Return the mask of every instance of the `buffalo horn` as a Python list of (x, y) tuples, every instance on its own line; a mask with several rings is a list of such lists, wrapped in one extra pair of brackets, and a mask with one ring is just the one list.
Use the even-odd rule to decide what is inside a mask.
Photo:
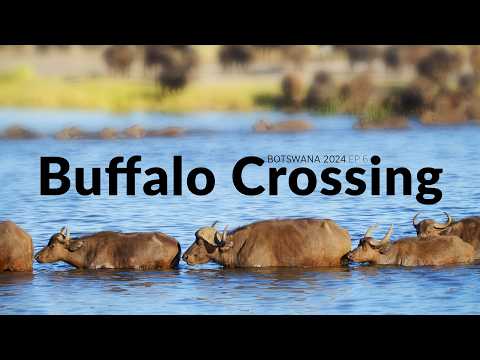
[(437, 223), (435, 224), (435, 228), (440, 230), (445, 229), (451, 225), (453, 221), (453, 220), (450, 215), (446, 212), (442, 212), (447, 216), (447, 223), (443, 224), (439, 224)]

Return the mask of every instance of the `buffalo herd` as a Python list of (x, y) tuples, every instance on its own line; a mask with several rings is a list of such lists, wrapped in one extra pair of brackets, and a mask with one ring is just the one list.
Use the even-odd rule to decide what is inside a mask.
[(73, 239), (66, 226), (51, 237), (46, 246), (34, 256), (32, 238), (22, 229), (11, 221), (0, 222), (0, 272), (32, 272), (33, 258), (40, 263), (64, 262), (78, 269), (121, 269), (146, 270), (176, 268), (182, 258), (189, 266), (211, 262), (230, 268), (296, 267), (301, 268), (338, 267), (352, 262), (376, 265), (417, 266), (434, 266), (475, 263), (480, 257), (480, 217), (470, 217), (455, 222), (446, 212), (447, 220), (444, 224), (430, 219), (418, 221), (419, 213), (412, 219), (416, 236), (402, 238), (392, 242), (393, 225), (382, 239), (375, 239), (373, 235), (376, 225), (369, 228), (353, 251), (350, 233), (330, 219), (284, 219), (260, 221), (229, 231), (227, 227), (222, 231), (217, 230), (216, 223), (199, 229), (195, 234), (195, 241), (183, 255), (177, 239), (160, 232), (136, 233), (102, 232)]

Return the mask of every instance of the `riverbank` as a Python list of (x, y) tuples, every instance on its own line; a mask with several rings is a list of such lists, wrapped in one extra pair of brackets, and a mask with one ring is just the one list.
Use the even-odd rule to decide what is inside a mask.
[(270, 79), (260, 79), (256, 81), (249, 79), (239, 79), (234, 81), (194, 82), (185, 89), (176, 93), (163, 94), (160, 88), (150, 81), (137, 79), (101, 77), (89, 78), (78, 78), (44, 77), (36, 75), (26, 68), (16, 70), (10, 73), (0, 75), (0, 106), (23, 108), (71, 109), (86, 110), (103, 110), (115, 112), (145, 111), (150, 112), (170, 112), (229, 111), (254, 111), (271, 109), (270, 105), (261, 100), (277, 97), (280, 91), (278, 83)]

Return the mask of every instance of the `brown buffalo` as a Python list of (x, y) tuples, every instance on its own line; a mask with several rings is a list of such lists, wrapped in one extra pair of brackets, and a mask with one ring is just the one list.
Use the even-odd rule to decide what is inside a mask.
[(180, 136), (185, 134), (185, 129), (180, 127), (167, 127), (167, 128), (155, 130), (149, 130), (147, 131), (145, 136), (148, 137), (175, 137)]
[(389, 242), (393, 231), (393, 226), (391, 226), (389, 231), (382, 240), (376, 240), (371, 236), (376, 226), (369, 228), (365, 236), (361, 239), (357, 248), (348, 254), (348, 259), (354, 262), (384, 265), (417, 266), (434, 266), (463, 263), (470, 263), (474, 261), (474, 248), (469, 244), (457, 236), (429, 236), (425, 238), (410, 237), (401, 239), (393, 243)]
[(0, 135), (0, 139), (18, 140), (31, 139), (36, 139), (41, 137), (42, 136), (38, 133), (33, 131), (19, 126), (11, 126), (3, 131)]
[(11, 221), (0, 222), (0, 272), (6, 271), (17, 272), (32, 272), (33, 248), (32, 238), (23, 230)]
[(295, 220), (273, 220), (257, 222), (237, 229), (228, 234), (227, 229), (222, 233), (216, 230), (215, 224), (210, 227), (202, 228), (196, 232), (196, 240), (183, 256), (183, 260), (192, 265), (205, 263), (212, 261), (229, 268), (242, 267), (313, 267), (336, 266), (340, 265), (343, 257), (351, 250), (351, 239), (347, 230), (340, 227), (334, 222), (330, 220), (308, 219), (299, 219)]
[(80, 129), (76, 127), (69, 127), (71, 128), (66, 128), (55, 134), (55, 138), (58, 140), (66, 140), (81, 139), (85, 138), (85, 132)]
[(309, 131), (313, 129), (313, 125), (309, 122), (304, 120), (290, 120), (277, 123), (273, 124), (264, 120), (259, 120), (254, 126), (254, 131), (260, 133), (270, 132), (277, 133), (287, 133), (302, 132)]
[(375, 119), (370, 119), (362, 116), (354, 126), (355, 129), (367, 130), (374, 129), (372, 130), (383, 129), (405, 129), (409, 127), (409, 122), (407, 117), (401, 116), (390, 116), (390, 117)]
[(131, 139), (138, 139), (143, 138), (146, 136), (147, 132), (144, 128), (139, 125), (134, 125), (124, 130), (123, 135), (123, 137)]
[(413, 219), (413, 225), (415, 228), (419, 237), (426, 237), (432, 235), (454, 235), (460, 237), (466, 242), (471, 244), (474, 248), (477, 254), (477, 257), (480, 257), (480, 217), (469, 217), (456, 222), (448, 213), (444, 213), (447, 217), (447, 223), (438, 223), (434, 220), (430, 219), (424, 220), (417, 223), (418, 213)]
[(41, 263), (50, 263), (62, 261), (80, 269), (128, 269), (145, 270), (177, 267), (182, 250), (177, 240), (160, 232), (154, 233), (131, 233), (101, 232), (93, 235), (71, 239), (67, 229), (63, 228), (60, 232), (52, 236), (47, 246), (35, 255), (35, 259)]
[(58, 140), (111, 140), (119, 138), (119, 135), (116, 129), (110, 128), (105, 128), (98, 132), (90, 132), (84, 131), (76, 127), (70, 127), (72, 128), (67, 128), (55, 134), (55, 138)]
[(119, 138), (119, 134), (117, 130), (113, 128), (103, 128), (99, 133), (94, 136), (96, 138), (106, 140), (113, 140)]

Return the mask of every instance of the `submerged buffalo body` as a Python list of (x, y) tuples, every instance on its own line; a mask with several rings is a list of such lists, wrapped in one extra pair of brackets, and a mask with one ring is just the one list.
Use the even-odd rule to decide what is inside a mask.
[(440, 235), (457, 236), (473, 246), (476, 252), (476, 257), (480, 259), (480, 217), (469, 217), (455, 222), (448, 213), (445, 213), (448, 219), (446, 223), (438, 223), (431, 219), (421, 221), (417, 223), (416, 220), (419, 214), (416, 215), (413, 220), (413, 224), (419, 237), (426, 237), (432, 235)]
[(371, 227), (360, 241), (358, 247), (348, 255), (349, 260), (356, 262), (383, 265), (418, 266), (435, 266), (464, 263), (470, 263), (474, 261), (474, 248), (469, 244), (457, 236), (440, 236), (432, 235), (422, 238), (414, 237), (404, 238), (392, 243), (390, 242), (390, 238), (393, 232), (393, 226), (382, 240), (373, 240), (372, 233), (375, 227)]
[(302, 132), (309, 131), (313, 129), (313, 125), (309, 122), (304, 120), (289, 120), (276, 123), (271, 123), (264, 120), (259, 120), (254, 126), (254, 131), (260, 133), (269, 133), (267, 132), (276, 133), (289, 133)]
[(50, 263), (62, 261), (81, 269), (132, 269), (143, 270), (169, 268), (177, 266), (181, 255), (181, 249), (179, 243), (173, 238), (162, 233), (129, 233), (103, 232), (75, 239), (71, 239), (67, 231), (64, 227), (60, 232), (52, 236), (47, 246), (34, 257), (39, 263)]
[(340, 227), (334, 222), (330, 220), (306, 219), (296, 220), (273, 220), (254, 223), (237, 229), (227, 234), (227, 228), (222, 234), (215, 229), (215, 224), (210, 227), (200, 229), (196, 234), (196, 242), (184, 253), (183, 260), (190, 265), (205, 263), (212, 261), (224, 266), (232, 268), (239, 267), (313, 267), (336, 266), (341, 265), (342, 259), (351, 249), (351, 239), (347, 230)]
[(0, 272), (6, 271), (17, 272), (32, 272), (33, 248), (32, 238), (23, 230), (11, 221), (0, 222)]

